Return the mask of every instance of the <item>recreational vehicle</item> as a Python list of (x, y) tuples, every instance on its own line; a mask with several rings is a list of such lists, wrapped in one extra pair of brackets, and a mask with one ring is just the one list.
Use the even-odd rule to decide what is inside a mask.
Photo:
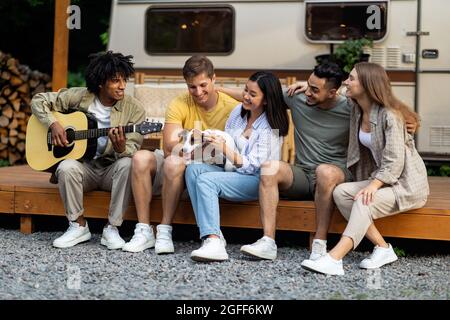
[(424, 158), (429, 160), (450, 159), (450, 94), (446, 92), (450, 87), (450, 19), (450, 0), (404, 0), (364, 1), (354, 0), (344, 1), (312, 0), (260, 1), (246, 0), (224, 1), (215, 0), (197, 1), (167, 0), (163, 1), (138, 0), (114, 0), (111, 17), (109, 49), (134, 55), (137, 69), (148, 74), (178, 75), (184, 62), (191, 54), (207, 54), (216, 66), (218, 75), (233, 76), (248, 76), (250, 72), (262, 69), (275, 71), (280, 77), (292, 76), (304, 81), (316, 63), (316, 56), (332, 52), (343, 40), (367, 36), (374, 40), (374, 45), (366, 51), (370, 54), (370, 61), (378, 63), (387, 69), (396, 95), (418, 112), (422, 120), (417, 137), (418, 148)]

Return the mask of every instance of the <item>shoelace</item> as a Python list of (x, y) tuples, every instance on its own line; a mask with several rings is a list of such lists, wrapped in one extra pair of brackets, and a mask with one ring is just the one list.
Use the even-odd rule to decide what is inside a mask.
[(383, 249), (387, 249), (386, 248), (376, 247), (372, 253), (371, 254), (369, 258), (370, 259), (374, 259), (383, 254), (385, 250), (381, 250)]
[(320, 244), (316, 242), (315, 241), (312, 245), (312, 250), (311, 248), (312, 253), (321, 254), (323, 251), (323, 246)]
[(106, 230), (105, 235), (106, 237), (121, 238), (117, 228), (109, 227)]
[(77, 225), (70, 223), (69, 226), (68, 230), (66, 231), (71, 233), (77, 230), (80, 226), (81, 225)]
[(207, 244), (211, 242), (213, 238), (207, 238), (202, 242), (205, 244)]
[(139, 229), (139, 231), (134, 234), (131, 240), (132, 241), (136, 241), (141, 238), (147, 239), (146, 238), (144, 234), (144, 230), (143, 229)]
[(266, 240), (261, 238), (260, 240), (259, 238), (255, 244), (256, 245), (263, 245), (267, 243), (269, 244), (267, 240), (266, 242)]
[(219, 239), (220, 241), (220, 238), (206, 238), (203, 242), (202, 248), (204, 246), (206, 247), (212, 245), (212, 244), (214, 241), (214, 239)]
[(172, 240), (170, 235), (169, 232), (165, 232), (163, 231), (164, 232), (159, 232), (157, 236), (157, 239), (164, 240)]

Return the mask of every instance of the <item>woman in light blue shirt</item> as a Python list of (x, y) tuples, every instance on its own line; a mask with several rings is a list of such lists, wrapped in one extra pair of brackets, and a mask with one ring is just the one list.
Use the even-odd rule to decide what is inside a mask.
[(283, 99), (282, 89), (279, 81), (271, 72), (257, 72), (250, 77), (243, 92), (243, 102), (232, 111), (226, 124), (225, 131), (233, 137), (236, 146), (235, 150), (225, 144), (223, 139), (212, 137), (208, 139), (209, 143), (217, 152), (221, 152), (237, 169), (232, 172), (225, 172), (223, 168), (217, 165), (201, 164), (190, 164), (186, 170), (185, 179), (200, 232), (200, 237), (204, 240), (201, 247), (191, 253), (191, 258), (196, 261), (223, 261), (229, 259), (225, 248), (226, 243), (220, 230), (220, 218), (219, 197), (232, 201), (249, 201), (258, 199), (258, 192), (260, 167), (266, 160), (280, 160), (282, 137), (287, 135), (289, 123), (287, 112), (287, 107)]

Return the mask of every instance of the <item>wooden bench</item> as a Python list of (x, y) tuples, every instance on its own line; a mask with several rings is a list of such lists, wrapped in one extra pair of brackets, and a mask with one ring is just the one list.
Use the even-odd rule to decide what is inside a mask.
[[(34, 171), (27, 166), (0, 168), (0, 213), (19, 215), (21, 221), (20, 228), (21, 232), (28, 234), (33, 231), (32, 217), (35, 215), (64, 216), (64, 207), (59, 195), (57, 186), (48, 182), (49, 174)], [(376, 225), (384, 236), (407, 238), (442, 240), (450, 240), (450, 178), (438, 177), (429, 177), (431, 194), (425, 207), (375, 221)], [(277, 230), (289, 230), (313, 233), (315, 229), (315, 210), (313, 201), (284, 201), (279, 202), (277, 225)], [(259, 216), (259, 206), (257, 202), (242, 202), (238, 203), (221, 201), (221, 225), (229, 227), (262, 228)], [(84, 199), (85, 216), (89, 218), (107, 218), (110, 196), (109, 192), (95, 191), (86, 194)], [(195, 220), (189, 200), (182, 200), (177, 210), (174, 223), (179, 224), (195, 224)], [(151, 204), (151, 222), (160, 223), (162, 216), (162, 207), (161, 198), (155, 197)], [(337, 211), (333, 215), (329, 233), (342, 233), (347, 223)], [(136, 220), (135, 206), (132, 202), (124, 217), (125, 220)]]

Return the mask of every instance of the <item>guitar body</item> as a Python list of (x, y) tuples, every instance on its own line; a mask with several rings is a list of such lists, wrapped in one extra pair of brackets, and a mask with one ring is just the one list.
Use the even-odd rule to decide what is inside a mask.
[(94, 158), (97, 146), (97, 138), (73, 141), (73, 131), (92, 129), (97, 127), (96, 121), (87, 117), (85, 113), (77, 111), (72, 113), (66, 114), (55, 112), (53, 114), (57, 120), (67, 132), (69, 143), (68, 147), (61, 147), (53, 146), (48, 144), (48, 134), (51, 130), (44, 127), (33, 114), (30, 118), (27, 126), (26, 139), (26, 159), (31, 168), (40, 171), (52, 171), (56, 170), (58, 164), (65, 159), (73, 159), (77, 160), (83, 158)]

